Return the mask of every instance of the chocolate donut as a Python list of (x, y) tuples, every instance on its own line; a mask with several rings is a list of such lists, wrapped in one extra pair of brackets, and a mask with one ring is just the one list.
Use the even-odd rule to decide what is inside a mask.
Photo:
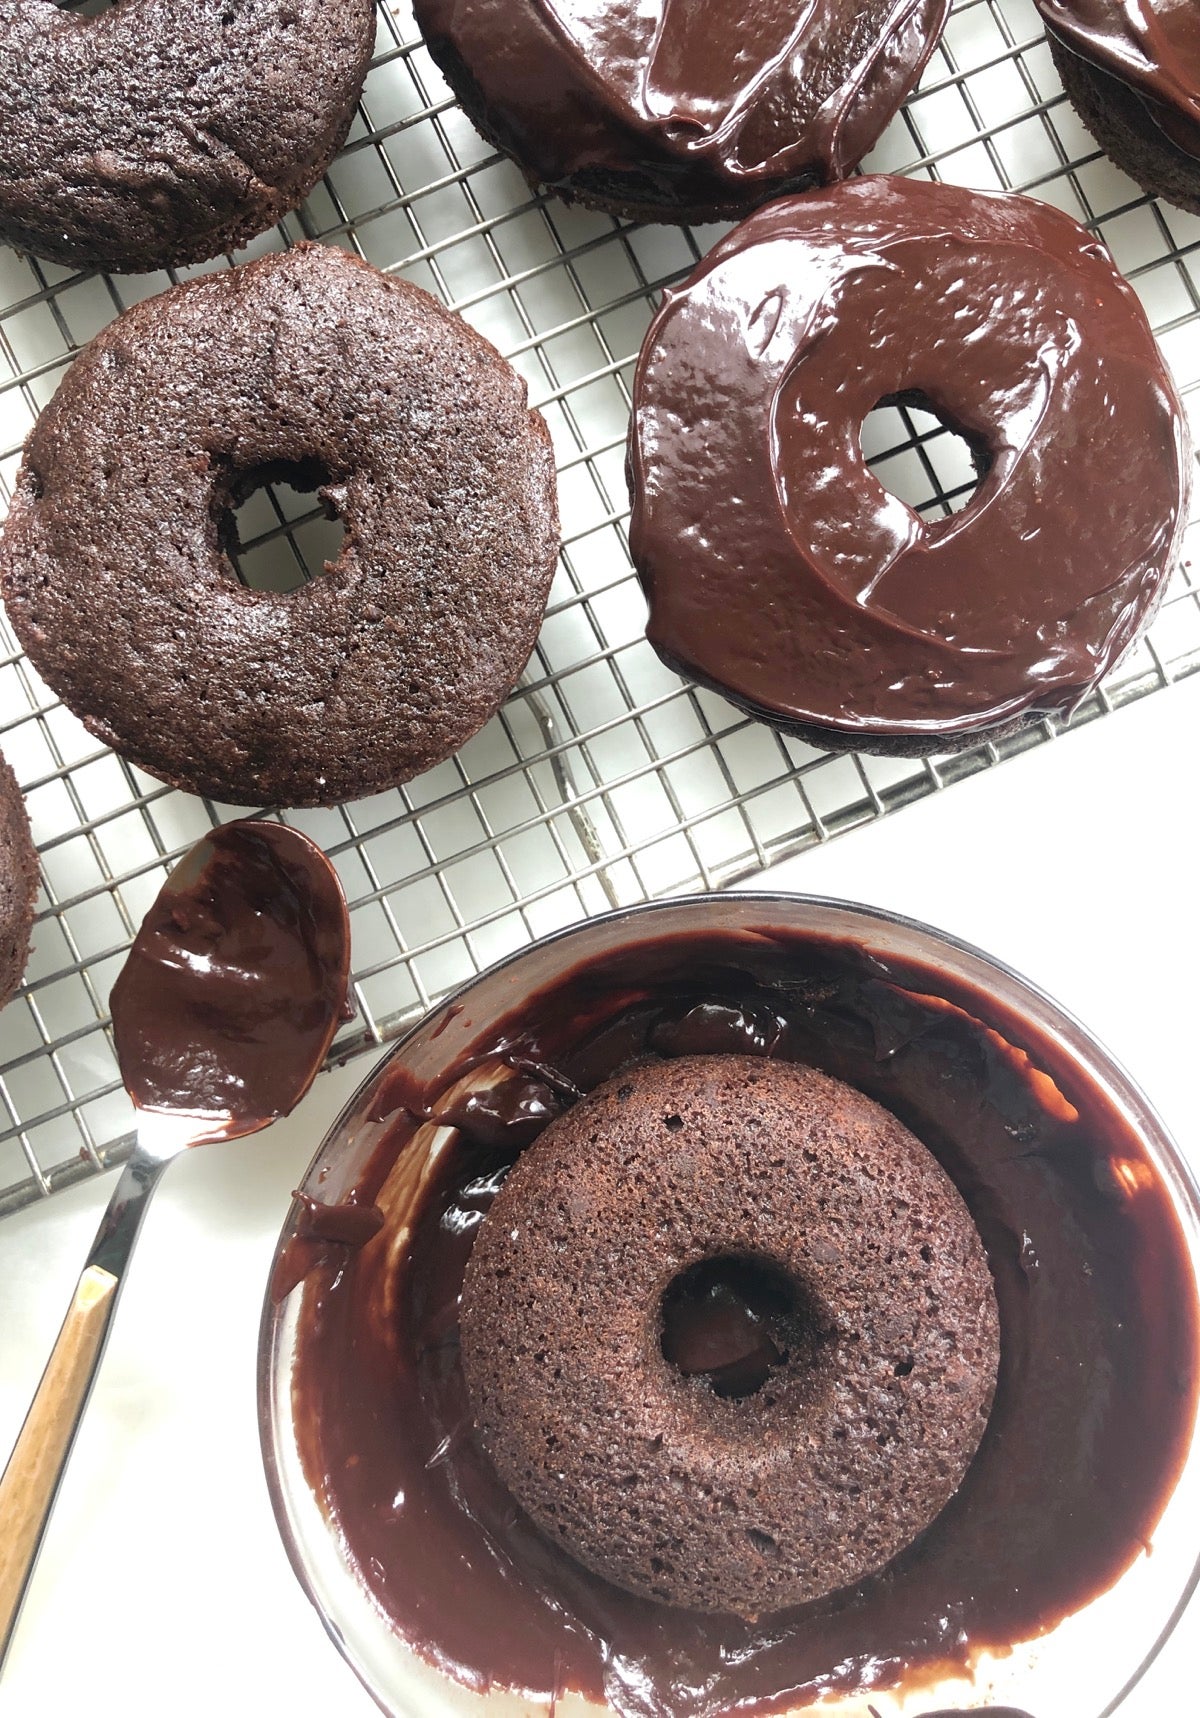
[[(396, 786), (452, 755), (494, 712), (525, 666), (544, 610), (558, 547), (554, 463), (545, 421), (527, 408), (525, 383), (479, 334), (420, 289), (328, 247), (306, 246), (195, 280), (127, 310), (76, 359), (30, 436), (0, 547), (0, 583), (14, 630), (45, 680), (98, 737), (170, 784), (236, 804), (329, 804)], [(316, 490), (346, 524), (341, 555), (301, 589), (284, 593), (242, 587), (231, 566), (232, 508), (250, 487), (282, 477)]]
[(38, 882), (38, 862), (20, 788), (7, 762), (0, 755), (0, 1010), (9, 1001), (22, 977), (28, 958)]
[(205, 259), (244, 244), (298, 205), (320, 179), (346, 136), (368, 67), (374, 36), (373, 0), (121, 0), (93, 17), (76, 14), (48, 0), (0, 0), (0, 240), (58, 262), (136, 271)]
[(460, 1322), (464, 1372), (478, 1429), (498, 1473), (536, 1523), (588, 1567), (628, 1590), (689, 1609), (759, 1616), (838, 1590), (883, 1567), (931, 1524), (961, 1483), (984, 1430), (998, 1372), (998, 1312), (982, 1242), (961, 1196), (931, 1154), (889, 1113), (854, 1089), (802, 1065), (727, 1055), (648, 1063), (610, 1080), (549, 1126), (516, 1163), (480, 1228), (465, 1275)]
[(1200, 7), (1192, 0), (1037, 0), (1054, 60), (1072, 103), (1105, 152), (1147, 192), (1200, 214)]
[(739, 217), (774, 195), (846, 176), (869, 151), (915, 84), (943, 29), (950, 0), (795, 0), (771, 7), (727, 0), (607, 0), (586, 7), (576, 0), (415, 0), (414, 11), (432, 56), (478, 129), (519, 164), (533, 185), (546, 184), (565, 197), (635, 220), (694, 221)]
[[(959, 748), (1077, 706), (1132, 643), (1159, 601), (1186, 522), (1187, 442), (1184, 413), (1138, 300), (1097, 241), (1070, 218), (1029, 198), (980, 193), (923, 181), (870, 176), (765, 208), (727, 236), (666, 299), (647, 335), (636, 372), (630, 449), (631, 553), (649, 600), (648, 637), (665, 661), (763, 718), (820, 746), (914, 754)], [(860, 426), (878, 403), (922, 402), (969, 442), (982, 480), (963, 511), (929, 524), (880, 484), (860, 449)]]

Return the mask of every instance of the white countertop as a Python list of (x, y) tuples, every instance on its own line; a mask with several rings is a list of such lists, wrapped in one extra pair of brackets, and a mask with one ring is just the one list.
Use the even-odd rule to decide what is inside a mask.
[[(210, 1147), (173, 1166), (147, 1220), (88, 1416), (77, 1443), (0, 1691), (3, 1718), (146, 1718), (285, 1713), (287, 1718), (366, 1718), (377, 1709), (332, 1647), (294, 1580), (275, 1531), (259, 1460), (254, 1387), (257, 1324), (269, 1259), (290, 1195), (328, 1122), (368, 1068), (362, 1062), (320, 1080), (296, 1117), (248, 1143)], [(1085, 1020), (1136, 1076), (1199, 1165), (1200, 1139), (1193, 1096), (1200, 916), (1196, 893), (1195, 735), (1200, 731), (1200, 676), (778, 868), (771, 884), (868, 902), (916, 916), (981, 945), (1042, 985)], [(0, 1460), (15, 1438), (113, 1180), (105, 1176), (0, 1223)], [(1192, 1711), (1193, 1665), (1200, 1646), (1200, 1611), (1195, 1603), (1156, 1666), (1122, 1709), (1122, 1718)]]

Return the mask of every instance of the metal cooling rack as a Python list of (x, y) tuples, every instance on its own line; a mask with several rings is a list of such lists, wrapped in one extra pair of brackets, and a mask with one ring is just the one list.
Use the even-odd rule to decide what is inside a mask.
[[(829, 757), (781, 737), (664, 670), (642, 637), (644, 609), (627, 555), (624, 450), (633, 362), (661, 287), (688, 271), (718, 231), (632, 227), (531, 194), (518, 172), (483, 143), (449, 97), (407, 14), (379, 5), (377, 50), (348, 146), (304, 208), (246, 254), (257, 254), (303, 236), (346, 247), (429, 288), (487, 335), (523, 372), (556, 440), (565, 542), (547, 617), (527, 675), (500, 715), (453, 760), (404, 789), (328, 812), (287, 814), (335, 857), (352, 907), (357, 1017), (340, 1035), (333, 1058), (343, 1060), (395, 1036), (435, 998), (520, 943), (597, 910), (684, 888), (720, 886), (1054, 737), (1050, 722), (1008, 746), (920, 762)], [(41, 855), (43, 887), (26, 985), (0, 1017), (0, 1211), (10, 1210), (114, 1163), (128, 1150), (132, 1118), (107, 1034), (107, 996), (127, 944), (175, 855), (237, 809), (172, 792), (99, 746), (40, 682), (0, 616), (0, 743), (22, 782)], [(1200, 220), (1148, 200), (1099, 154), (1062, 95), (1031, 0), (960, 0), (919, 89), (866, 166), (1030, 193), (1067, 210), (1099, 232), (1139, 293), (1190, 407), (1200, 401)], [(7, 505), (23, 439), (75, 351), (126, 305), (163, 289), (176, 274), (119, 279), (71, 272), (0, 250), (0, 514)], [(863, 442), (887, 485), (931, 515), (963, 505), (975, 486), (966, 448), (934, 419), (894, 408), (869, 418)], [(238, 513), (239, 567), (248, 582), (287, 588), (320, 567), (340, 529), (314, 512), (312, 498), (286, 489), (260, 491)], [(1200, 668), (1200, 588), (1184, 564), (1146, 640), (1075, 720), (1094, 719)]]

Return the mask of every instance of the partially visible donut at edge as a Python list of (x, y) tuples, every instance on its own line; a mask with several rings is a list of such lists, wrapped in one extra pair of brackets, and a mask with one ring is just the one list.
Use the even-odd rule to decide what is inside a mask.
[[(422, 290), (332, 248), (308, 245), (188, 282), (123, 313), (75, 360), (29, 438), (0, 545), (0, 586), (18, 639), (45, 680), (98, 738), (169, 784), (236, 804), (331, 805), (401, 784), (449, 757), (493, 715), (526, 666), (544, 612), (558, 548), (555, 464), (546, 422), (527, 406), (526, 383), (483, 337)], [(288, 475), (317, 493), (346, 526), (341, 554), (301, 588), (284, 594), (240, 585), (228, 553), (233, 510), (250, 487)]]
[(303, 202), (347, 137), (374, 44), (374, 0), (123, 0), (90, 17), (46, 0), (0, 0), (0, 240), (55, 262), (133, 272), (204, 260), (244, 244)]
[(0, 754), (0, 1010), (10, 1000), (22, 978), (28, 959), (38, 880), (38, 862), (19, 785), (7, 761)]
[(950, 0), (797, 0), (771, 6), (728, 0), (554, 0), (415, 0), (414, 12), (431, 55), (477, 130), (517, 162), (533, 186), (547, 185), (563, 197), (636, 221), (694, 222), (737, 218), (773, 196), (842, 178), (869, 152), (918, 80), (947, 22)]
[[(977, 192), (916, 179), (868, 176), (766, 206), (721, 240), (679, 288), (667, 292), (638, 359), (629, 450), (632, 558), (650, 602), (648, 637), (666, 662), (759, 717), (818, 746), (910, 755), (959, 749), (1074, 710), (1135, 642), (1160, 600), (1185, 530), (1190, 459), (1184, 409), (1139, 300), (1097, 239), (1064, 213), (1026, 197)], [(866, 465), (861, 426), (879, 404), (924, 405), (967, 441), (981, 481), (961, 512), (924, 520)]]

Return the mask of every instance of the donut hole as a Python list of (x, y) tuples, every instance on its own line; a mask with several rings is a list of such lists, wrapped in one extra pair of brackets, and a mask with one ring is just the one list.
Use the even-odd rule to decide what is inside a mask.
[(279, 461), (254, 467), (234, 479), (218, 505), (218, 531), (221, 547), (238, 582), (252, 590), (287, 594), (302, 587), (339, 559), (344, 544), (346, 524), (329, 498), (312, 499), (333, 482), (332, 475), (319, 459)]
[(920, 389), (901, 390), (881, 398), (861, 426), (860, 441), (865, 460), (879, 482), (932, 527), (969, 506), (992, 464), (990, 451), (978, 437), (970, 434)]
[(677, 1275), (667, 1286), (661, 1305), (661, 1351), (668, 1364), (685, 1379), (701, 1381), (718, 1397), (740, 1400), (757, 1394), (778, 1371), (810, 1352), (817, 1323), (802, 1287), (773, 1261), (733, 1254), (703, 1260)]
[(54, 0), (60, 10), (69, 11), (81, 16), (92, 17), (111, 9), (116, 4), (118, 0)]

